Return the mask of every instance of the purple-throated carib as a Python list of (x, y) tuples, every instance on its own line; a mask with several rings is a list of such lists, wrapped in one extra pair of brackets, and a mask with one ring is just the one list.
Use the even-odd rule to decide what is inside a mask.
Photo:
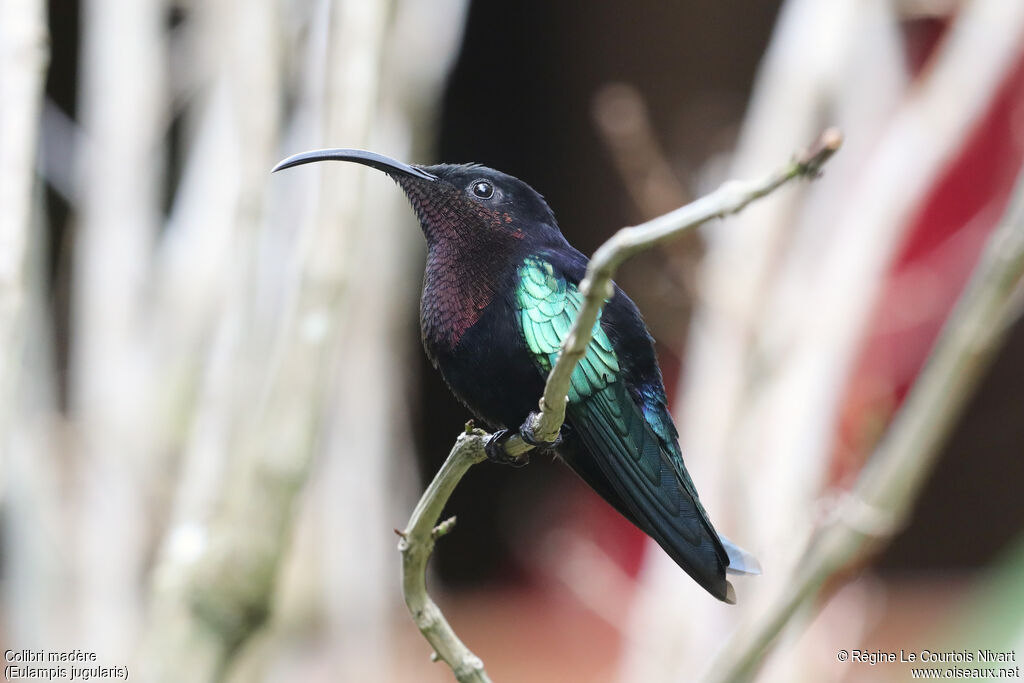
[[(545, 380), (583, 299), (577, 289), (589, 260), (565, 240), (545, 199), (521, 180), (477, 164), (408, 165), (372, 152), (348, 149), (327, 149), (295, 155), (281, 162), (274, 171), (316, 161), (333, 160), (356, 162), (385, 172), (401, 186), (411, 202), (427, 240), (428, 252), (420, 310), (422, 338), (426, 353), (454, 393), (476, 417), (498, 432), (488, 445), (488, 456), (502, 461), (504, 431), (526, 425), (522, 431), (529, 440), (529, 417), (543, 391)], [(735, 595), (725, 573), (759, 573), (756, 560), (714, 530), (684, 465), (651, 338), (634, 303), (616, 286), (598, 321), (586, 355), (573, 373), (562, 439), (551, 448), (604, 499), (657, 542), (696, 581), (720, 601), (735, 602)]]

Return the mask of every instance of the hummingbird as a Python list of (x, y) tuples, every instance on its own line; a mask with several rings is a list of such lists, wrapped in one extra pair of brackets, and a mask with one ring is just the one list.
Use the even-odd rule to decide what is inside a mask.
[(716, 599), (735, 604), (735, 591), (725, 574), (759, 574), (758, 560), (715, 531), (685, 466), (651, 337), (634, 302), (616, 285), (595, 325), (588, 349), (571, 376), (565, 422), (556, 443), (537, 442), (528, 427), (549, 373), (584, 298), (578, 289), (588, 263), (587, 257), (567, 242), (543, 196), (518, 178), (478, 164), (412, 165), (367, 150), (323, 149), (294, 155), (277, 164), (274, 171), (326, 160), (354, 162), (385, 172), (405, 191), (420, 224), (428, 246), (420, 307), (421, 336), (425, 352), (454, 395), (482, 422), (495, 431), (486, 446), (488, 457), (497, 462), (510, 462), (502, 443), (515, 430), (535, 446), (554, 452), (603, 499), (660, 545), (677, 564)]

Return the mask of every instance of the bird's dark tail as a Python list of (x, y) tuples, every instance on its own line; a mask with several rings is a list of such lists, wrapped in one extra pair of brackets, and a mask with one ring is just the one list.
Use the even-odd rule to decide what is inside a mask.
[(696, 581), (718, 599), (734, 604), (736, 595), (724, 576), (731, 559), (699, 505), (682, 486), (673, 465), (663, 452), (660, 442), (620, 382), (615, 382), (581, 402), (568, 405), (567, 416), (572, 432), (580, 438), (581, 452), (568, 452), (566, 460), (594, 489), (657, 542)]

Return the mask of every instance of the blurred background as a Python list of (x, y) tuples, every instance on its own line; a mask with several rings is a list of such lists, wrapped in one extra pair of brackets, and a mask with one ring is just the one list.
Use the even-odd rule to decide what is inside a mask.
[[(765, 575), (737, 581), (738, 606), (717, 603), (560, 464), (539, 458), (520, 470), (482, 464), (467, 474), (448, 507), (459, 523), (437, 546), (428, 583), (452, 624), (497, 681), (678, 681), (699, 679), (739, 624), (755, 617), (794, 569), (807, 538), (854, 482), (907, 395), (987, 239), (1004, 214), (1024, 158), (1024, 3), (1008, 0), (833, 0), (638, 2), (413, 0), (0, 0), (0, 396), (3, 649), (91, 650), (103, 666), (128, 666), (136, 681), (451, 681), (404, 610), (394, 528), (400, 528), (468, 417), (421, 353), (417, 317), (424, 243), (403, 195), (386, 176), (349, 164), (311, 165), (271, 177), (272, 164), (289, 154), (319, 147), (364, 147), (412, 162), (479, 162), (516, 175), (545, 195), (570, 242), (588, 254), (615, 231), (680, 206), (731, 177), (756, 178), (780, 165), (832, 124), (842, 128), (846, 143), (820, 180), (788, 187), (740, 214), (628, 262), (617, 279), (639, 305), (654, 336), (690, 471), (717, 528), (760, 557)], [(950, 434), (907, 523), (892, 540), (828, 581), (821, 596), (794, 617), (758, 675), (764, 681), (906, 680), (909, 668), (837, 662), (837, 650), (992, 649), (1024, 653), (1024, 325), (1018, 321)]]

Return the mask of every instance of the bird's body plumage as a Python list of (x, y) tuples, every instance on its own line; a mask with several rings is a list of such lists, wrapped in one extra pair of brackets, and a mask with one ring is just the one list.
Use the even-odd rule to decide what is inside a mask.
[[(729, 559), (700, 504), (681, 457), (651, 339), (633, 302), (618, 287), (603, 311), (587, 354), (573, 373), (562, 443), (556, 448), (559, 455), (590, 486), (632, 522), (661, 544), (700, 584), (722, 600), (728, 596), (724, 576)], [(536, 406), (546, 378), (583, 297), (576, 290), (586, 268), (586, 258), (566, 243), (558, 250), (547, 248), (523, 257), (517, 267), (501, 275), (498, 290), (504, 292), (490, 300), (475, 323), (463, 333), (453, 348), (448, 342), (456, 335), (423, 322), (425, 350), (452, 390), (474, 415), (493, 429), (516, 429)], [(423, 321), (431, 320), (432, 283), (428, 280), (424, 292)]]
[[(377, 154), (368, 157), (338, 156), (384, 169), (403, 187), (416, 212), (429, 245), (420, 314), (423, 347), (453, 392), (475, 416), (493, 429), (517, 429), (535, 408), (547, 376), (583, 299), (577, 288), (586, 271), (587, 258), (565, 241), (545, 200), (524, 183), (508, 175), (477, 165), (387, 166)], [(574, 371), (558, 455), (594, 490), (652, 538), (703, 587), (720, 600), (735, 600), (725, 570), (756, 573), (756, 561), (717, 534), (700, 502), (695, 487), (686, 470), (667, 403), (652, 340), (634, 303), (616, 286), (597, 323), (587, 353)]]

